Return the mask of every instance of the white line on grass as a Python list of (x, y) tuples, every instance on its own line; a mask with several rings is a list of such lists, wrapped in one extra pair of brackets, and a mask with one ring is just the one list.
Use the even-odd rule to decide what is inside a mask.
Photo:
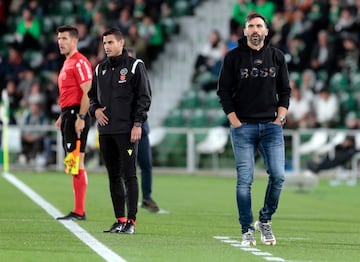
[[(66, 228), (99, 255), (106, 261), (113, 262), (126, 262), (126, 261), (103, 244), (91, 235), (85, 230), (76, 223), (72, 221), (63, 221), (59, 220)], [(54, 218), (64, 215), (61, 212), (39, 195), (29, 187), (20, 180), (11, 174), (7, 173), (3, 173), (3, 177), (16, 187), (27, 196)]]
[(257, 248), (253, 247), (245, 247), (241, 245), (241, 241), (233, 239), (232, 239), (228, 236), (213, 236), (213, 238), (220, 240), (220, 241), (231, 245), (231, 246), (239, 248), (244, 251), (249, 252), (256, 256), (263, 257), (265, 260), (270, 261), (282, 261), (280, 262), (286, 261), (285, 259), (278, 257), (274, 257), (271, 253), (267, 252), (264, 252)]

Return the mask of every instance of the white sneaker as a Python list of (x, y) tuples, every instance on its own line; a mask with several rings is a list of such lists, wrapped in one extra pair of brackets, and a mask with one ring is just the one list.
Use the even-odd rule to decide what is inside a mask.
[(244, 233), (242, 236), (242, 240), (241, 245), (245, 247), (256, 246), (256, 241), (254, 235), (254, 231), (250, 229), (248, 229), (248, 232)]
[(276, 239), (272, 231), (271, 225), (271, 221), (266, 222), (268, 223), (263, 223), (259, 221), (256, 221), (254, 225), (255, 229), (259, 231), (261, 234), (261, 241), (266, 245), (276, 245)]

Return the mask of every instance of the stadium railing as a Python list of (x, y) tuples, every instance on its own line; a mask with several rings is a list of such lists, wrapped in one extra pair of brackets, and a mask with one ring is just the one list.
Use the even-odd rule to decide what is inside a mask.
[[(234, 165), (233, 154), (230, 139), (227, 139), (226, 145), (222, 148), (208, 154), (199, 152), (196, 146), (208, 138), (207, 136), (211, 128), (192, 128), (186, 127), (180, 128), (162, 127), (161, 138), (152, 145), (154, 167), (186, 170), (185, 172), (192, 173), (201, 170), (234, 170)], [(302, 174), (306, 161), (314, 155), (314, 151), (306, 154), (300, 152), (300, 146), (310, 140), (312, 136), (319, 129), (298, 129), (296, 130), (284, 129), (286, 152), (286, 170), (288, 174)], [(56, 154), (56, 163), (46, 168), (60, 171), (64, 170), (63, 160), (64, 154), (61, 142), (61, 135), (52, 124), (47, 126), (26, 126), (32, 130), (47, 131), (52, 134), (55, 142), (54, 147)], [(20, 132), (26, 127), (16, 126), (11, 126), (10, 130), (12, 135), (9, 139), (10, 156), (10, 168), (18, 169), (25, 168), (19, 163), (17, 158), (22, 150), (19, 146)], [(90, 169), (103, 169), (98, 152), (97, 132), (95, 127), (92, 127), (88, 137), (88, 152), (92, 152), (91, 156), (95, 156), (99, 158), (92, 162)], [(360, 133), (358, 130), (336, 129), (323, 129), (328, 133), (329, 141), (340, 132), (360, 138)], [(358, 173), (358, 168), (360, 160), (358, 155), (352, 162), (351, 168), (353, 173)], [(256, 168), (263, 169), (262, 160), (256, 162)], [(26, 170), (32, 166), (26, 165)], [(215, 159), (213, 153), (217, 155)], [(1, 165), (3, 163), (1, 158)]]

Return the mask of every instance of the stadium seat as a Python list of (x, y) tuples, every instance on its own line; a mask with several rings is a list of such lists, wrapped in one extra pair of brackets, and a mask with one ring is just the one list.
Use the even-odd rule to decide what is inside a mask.
[(188, 116), (187, 126), (190, 127), (207, 127), (209, 123), (207, 117), (205, 110), (199, 108), (190, 112), (190, 113)]
[(314, 132), (314, 133), (308, 141), (300, 145), (299, 149), (299, 153), (302, 154), (306, 154), (311, 153), (315, 151), (326, 144), (328, 138), (328, 134), (326, 130), (320, 129)]
[(218, 95), (216, 90), (212, 90), (207, 93), (204, 99), (203, 106), (206, 109), (214, 109), (221, 108)]
[(185, 125), (185, 121), (184, 119), (182, 110), (178, 109), (176, 109), (171, 112), (170, 113), (167, 117), (164, 124), (168, 127), (181, 127)]
[(201, 154), (212, 154), (213, 166), (214, 169), (219, 167), (219, 163), (218, 154), (223, 153), (229, 137), (227, 129), (221, 126), (210, 128), (205, 139), (197, 144), (196, 147), (197, 152)]
[(164, 139), (166, 135), (166, 129), (163, 127), (155, 127), (157, 128), (153, 128), (150, 130), (149, 137), (150, 145), (151, 147), (159, 145)]
[(208, 112), (209, 124), (212, 126), (222, 126), (228, 123), (228, 119), (226, 115), (222, 109), (216, 109), (212, 110), (208, 110)]
[(183, 97), (180, 103), (180, 107), (181, 109), (190, 108), (195, 108), (199, 106), (200, 105), (200, 101), (198, 96), (198, 92), (197, 91), (192, 89), (193, 90), (189, 90)]

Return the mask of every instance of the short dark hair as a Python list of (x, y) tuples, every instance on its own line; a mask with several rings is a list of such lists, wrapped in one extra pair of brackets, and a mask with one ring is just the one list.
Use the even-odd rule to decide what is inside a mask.
[(120, 40), (124, 38), (124, 37), (120, 29), (114, 28), (110, 28), (106, 30), (102, 35), (102, 37), (110, 35), (114, 35), (117, 40)]
[(57, 33), (69, 32), (69, 35), (72, 37), (76, 38), (80, 37), (77, 35), (79, 35), (78, 30), (76, 27), (69, 25), (62, 25), (57, 28)]
[(256, 18), (260, 18), (261, 19), (264, 21), (266, 27), (267, 27), (267, 23), (266, 18), (262, 15), (258, 13), (254, 12), (251, 12), (246, 18), (245, 24), (246, 23), (247, 23), (251, 20)]

